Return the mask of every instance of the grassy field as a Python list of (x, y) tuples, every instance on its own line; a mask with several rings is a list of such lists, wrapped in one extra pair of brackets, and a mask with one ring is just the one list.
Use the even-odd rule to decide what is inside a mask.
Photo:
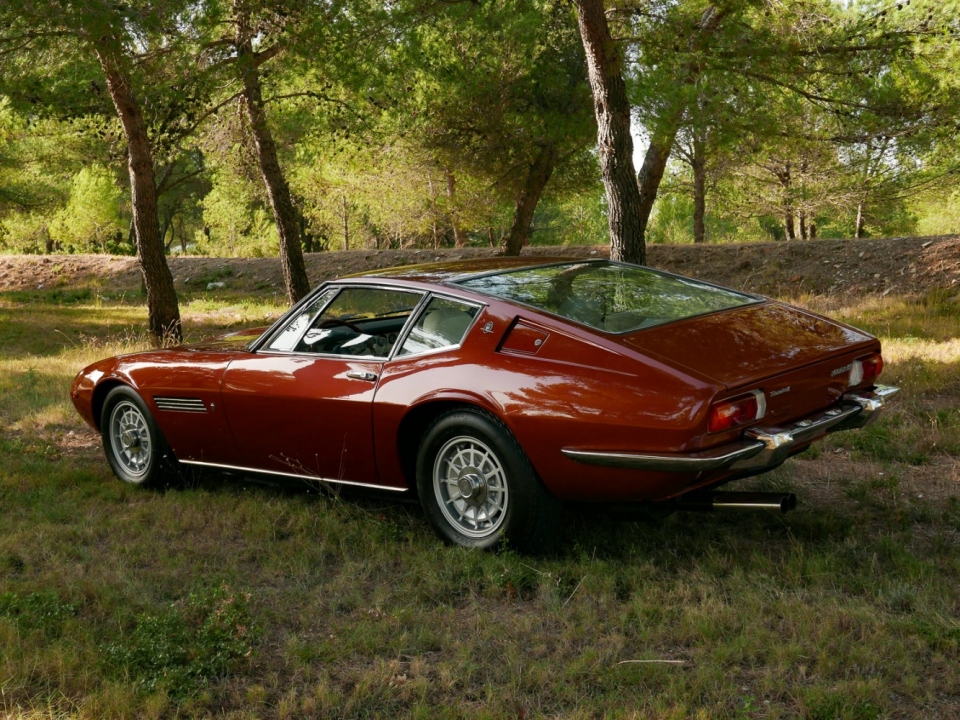
[[(112, 477), (94, 433), (80, 423), (66, 394), (76, 370), (99, 357), (144, 346), (142, 305), (43, 291), (0, 296), (0, 711), (7, 718), (230, 717), (671, 718), (851, 718), (960, 717), (960, 306), (942, 294), (911, 302), (889, 296), (853, 304), (815, 297), (803, 301), (881, 335), (888, 363), (884, 379), (904, 388), (887, 417), (864, 433), (836, 435), (773, 473), (742, 486), (796, 490), (801, 504), (794, 514), (677, 514), (657, 524), (614, 522), (585, 511), (570, 512), (564, 545), (550, 558), (475, 553), (442, 546), (417, 507), (365, 497), (329, 497), (305, 487), (264, 486), (216, 475), (203, 476), (188, 488), (154, 492), (127, 488)], [(184, 315), (192, 337), (239, 325), (254, 325), (279, 312), (278, 305), (196, 297), (184, 303)]]

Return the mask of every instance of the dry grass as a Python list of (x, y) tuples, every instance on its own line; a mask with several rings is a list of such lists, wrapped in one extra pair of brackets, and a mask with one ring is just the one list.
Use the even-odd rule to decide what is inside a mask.
[[(569, 514), (565, 543), (552, 558), (472, 553), (439, 545), (416, 507), (362, 497), (333, 498), (302, 487), (259, 486), (237, 478), (207, 475), (188, 488), (143, 493), (114, 481), (100, 452), (98, 437), (81, 425), (66, 397), (69, 380), (86, 361), (147, 344), (128, 328), (143, 324), (143, 309), (136, 305), (13, 296), (0, 301), (0, 634), (0, 711), (12, 719), (193, 716), (286, 717), (852, 718), (960, 716), (960, 356), (955, 306), (936, 297), (917, 303), (890, 297), (830, 310), (883, 336), (888, 366), (884, 379), (904, 387), (891, 413), (867, 433), (840, 435), (748, 486), (795, 489), (802, 502), (795, 514), (676, 515), (658, 524), (616, 523), (584, 511)], [(242, 322), (259, 324), (277, 305), (199, 301), (184, 311), (194, 336)], [(817, 309), (830, 301), (806, 298)]]

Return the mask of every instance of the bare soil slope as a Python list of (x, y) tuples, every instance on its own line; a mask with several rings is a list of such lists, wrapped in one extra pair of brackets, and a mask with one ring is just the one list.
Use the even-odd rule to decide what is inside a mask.
[[(806, 295), (858, 296), (868, 294), (922, 295), (941, 287), (960, 292), (960, 236), (941, 236), (851, 240), (798, 241), (760, 244), (649, 246), (648, 261), (651, 266), (741, 289), (782, 297)], [(141, 283), (138, 267), (133, 257), (90, 255), (10, 256), (0, 256), (0, 291), (91, 287), (110, 295), (138, 290)], [(278, 258), (235, 258), (169, 257), (169, 263), (178, 289), (204, 290), (212, 283), (223, 283), (223, 289), (253, 292), (285, 292)], [(493, 256), (497, 251), (490, 248), (362, 251), (308, 253), (306, 261), (311, 283), (370, 269), (440, 260)], [(608, 255), (608, 246), (525, 247), (524, 256), (601, 257)]]

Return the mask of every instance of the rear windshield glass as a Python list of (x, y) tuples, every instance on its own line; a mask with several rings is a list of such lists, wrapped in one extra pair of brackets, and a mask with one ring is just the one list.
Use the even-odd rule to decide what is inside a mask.
[(633, 265), (601, 261), (547, 266), (482, 276), (460, 281), (460, 285), (487, 294), (532, 306), (607, 332), (618, 333), (629, 332), (698, 315), (757, 302), (759, 298), (731, 290)]

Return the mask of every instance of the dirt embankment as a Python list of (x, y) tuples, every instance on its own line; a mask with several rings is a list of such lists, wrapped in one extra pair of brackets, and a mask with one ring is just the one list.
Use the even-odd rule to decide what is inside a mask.
[[(648, 246), (648, 263), (654, 267), (740, 289), (776, 296), (816, 295), (855, 296), (874, 294), (922, 295), (940, 287), (960, 293), (960, 235), (856, 240), (820, 240), (757, 244)], [(0, 256), (0, 291), (96, 288), (102, 295), (113, 296), (139, 289), (141, 281), (135, 258), (97, 255), (51, 255), (47, 256)], [(168, 261), (178, 289), (283, 293), (283, 280), (278, 258), (232, 258), (170, 257)], [(327, 279), (364, 270), (446, 259), (461, 259), (494, 255), (496, 250), (488, 248), (439, 249), (363, 250), (307, 254), (306, 261), (309, 278), (315, 284)], [(605, 246), (525, 247), (524, 256), (606, 257), (610, 249)]]

